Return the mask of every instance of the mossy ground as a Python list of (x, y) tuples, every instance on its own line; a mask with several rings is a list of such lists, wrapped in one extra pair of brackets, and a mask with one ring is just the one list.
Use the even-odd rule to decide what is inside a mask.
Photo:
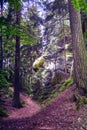
[(50, 104), (50, 101), (51, 103), (54, 99), (54, 98), (58, 96), (60, 92), (62, 92), (70, 87), (73, 83), (73, 79), (74, 78), (70, 77), (61, 84), (57, 84), (54, 86), (50, 86), (51, 87), (53, 87), (49, 89), (49, 88), (48, 86), (48, 89), (45, 88), (45, 90), (44, 90), (42, 94), (42, 92), (38, 95), (37, 99), (36, 99), (38, 103), (45, 104), (46, 105)]

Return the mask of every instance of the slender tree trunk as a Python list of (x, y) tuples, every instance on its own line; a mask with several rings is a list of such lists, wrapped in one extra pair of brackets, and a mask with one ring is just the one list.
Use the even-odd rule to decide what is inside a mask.
[[(2, 32), (2, 28), (1, 26), (0, 35), (0, 69), (3, 69), (3, 37)], [(1, 17), (3, 17), (3, 0), (1, 0), (0, 5), (1, 3)]]
[(0, 40), (0, 69), (3, 69), (3, 45), (2, 34), (2, 30), (1, 28)]
[(66, 49), (65, 44), (66, 46), (65, 35), (66, 37), (65, 31), (64, 22), (64, 18), (63, 21), (63, 27), (64, 35), (64, 39), (63, 37), (64, 41), (63, 40), (64, 44), (64, 61), (65, 73), (67, 76), (67, 68), (66, 55)]
[[(20, 36), (16, 36), (16, 44), (15, 57), (15, 69), (14, 73), (15, 71), (14, 84), (14, 95), (13, 102), (13, 106), (19, 108), (21, 107), (20, 98), (20, 74), (19, 76), (20, 68)], [(20, 12), (19, 10), (16, 14), (16, 24), (18, 27), (20, 32)]]
[(87, 94), (87, 53), (85, 47), (83, 36), (82, 30), (81, 19), (80, 11), (75, 10), (72, 5), (71, 0), (68, 0), (69, 4), (69, 8), (70, 20), (71, 31), (72, 37), (73, 50), (74, 60), (74, 81), (76, 84), (78, 88), (78, 89), (82, 95)]

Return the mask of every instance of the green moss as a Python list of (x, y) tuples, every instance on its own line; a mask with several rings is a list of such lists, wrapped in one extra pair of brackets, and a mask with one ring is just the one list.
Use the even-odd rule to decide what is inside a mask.
[(66, 89), (70, 87), (73, 83), (73, 78), (72, 77), (68, 77), (70, 78), (66, 80), (65, 81), (62, 85), (61, 87), (60, 84), (55, 85), (55, 87), (51, 92), (47, 99), (43, 101), (43, 104), (47, 105), (46, 106), (50, 104), (59, 94), (59, 93), (64, 91)]
[(87, 105), (87, 98), (85, 97), (83, 97), (79, 96), (77, 100), (76, 109), (79, 110), (81, 106), (85, 105), (86, 103)]
[[(42, 87), (40, 88), (39, 86), (39, 90), (36, 84), (35, 87), (37, 87), (37, 88), (34, 92), (33, 95), (33, 99), (37, 101), (38, 103), (42, 104), (43, 107), (43, 105), (46, 106), (52, 102), (59, 94), (61, 92), (68, 88), (69, 88), (69, 85), (70, 87), (73, 83), (73, 78), (71, 77), (68, 78), (70, 79), (64, 80), (66, 81), (61, 84), (63, 85), (59, 84), (58, 84), (59, 82), (60, 84), (61, 79), (61, 75), (57, 74), (59, 75), (55, 75), (57, 76), (53, 79), (53, 83), (51, 84), (48, 86)], [(55, 85), (52, 84), (54, 83), (58, 83), (57, 84)], [(39, 83), (38, 84), (40, 87)]]
[(52, 81), (52, 85), (55, 85), (59, 83), (62, 79), (62, 77), (60, 73), (57, 73), (53, 79)]
[(73, 78), (71, 76), (69, 79), (65, 80), (65, 81), (61, 87), (60, 86), (59, 92), (61, 92), (68, 88), (69, 88), (69, 85), (70, 87), (73, 83)]
[(34, 69), (38, 69), (43, 66), (45, 60), (44, 57), (39, 57), (41, 58), (36, 59), (34, 63), (33, 62), (33, 67)]
[(66, 55), (72, 55), (72, 53), (68, 51), (66, 51)]
[(43, 93), (40, 92), (40, 94), (38, 98), (38, 100), (39, 98), (38, 103), (42, 103), (40, 104), (45, 107), (46, 106), (50, 104), (54, 99), (54, 98), (58, 96), (59, 92), (58, 94), (58, 90), (60, 85), (58, 83), (57, 85), (48, 87), (47, 85), (46, 89), (45, 87)]

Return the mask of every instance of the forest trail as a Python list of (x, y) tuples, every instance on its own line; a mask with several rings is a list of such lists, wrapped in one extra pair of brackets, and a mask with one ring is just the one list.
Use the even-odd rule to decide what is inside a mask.
[[(75, 87), (73, 86), (63, 92), (57, 97), (55, 99), (52, 103), (42, 110), (40, 112), (40, 108), (38, 107), (35, 107), (37, 106), (36, 104), (34, 108), (33, 104), (31, 109), (31, 107), (29, 106), (18, 110), (23, 116), (23, 118), (20, 114), (20, 119), (15, 117), (18, 116), (16, 115), (13, 117), (1, 120), (0, 123), (0, 130), (87, 130), (82, 128), (81, 124), (83, 120), (82, 116), (81, 118), (81, 113), (84, 113), (84, 111), (82, 107), (79, 111), (76, 110), (76, 106), (74, 102), (72, 102), (72, 95), (74, 91)], [(85, 112), (86, 114), (87, 112), (87, 108), (86, 110), (84, 106)], [(30, 113), (32, 113), (32, 110), (33, 108), (33, 114)], [(38, 110), (38, 113), (36, 112), (36, 110)], [(29, 115), (32, 115), (32, 118), (31, 116)]]
[[(37, 103), (36, 105), (36, 101), (35, 103), (30, 97), (25, 95), (24, 93), (20, 93), (20, 97), (25, 103), (22, 108), (18, 109), (15, 108), (10, 105), (13, 104), (8, 101), (7, 104), (7, 109), (9, 113), (9, 118), (8, 116), (7, 120), (10, 119), (18, 119), (26, 117), (30, 117), (35, 114), (39, 111), (40, 111), (41, 108), (40, 107)], [(14, 91), (12, 87), (9, 88), (11, 89), (9, 90)]]

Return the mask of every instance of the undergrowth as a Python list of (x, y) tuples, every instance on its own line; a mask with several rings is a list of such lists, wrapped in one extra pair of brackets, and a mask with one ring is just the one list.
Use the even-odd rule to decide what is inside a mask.
[[(64, 81), (64, 83), (60, 85), (60, 84), (55, 85), (54, 89), (48, 95), (44, 95), (44, 94), (40, 96), (38, 102), (41, 102), (42, 104), (47, 105), (50, 104), (54, 100), (54, 98), (56, 98), (60, 93), (67, 89), (73, 84), (73, 78), (72, 77), (70, 77)], [(42, 99), (44, 99), (42, 100)], [(42, 102), (41, 101), (42, 101)]]
[(8, 115), (7, 111), (6, 110), (3, 106), (0, 106), (0, 117), (7, 117)]
[(83, 106), (87, 104), (87, 97), (83, 96), (80, 96), (80, 94), (76, 100), (76, 109), (78, 110)]
[(4, 71), (0, 71), (0, 117), (4, 117), (8, 116), (7, 112), (4, 106), (4, 99), (5, 99), (8, 92), (8, 89), (11, 84), (11, 83), (8, 82), (5, 76), (5, 75)]
[(59, 92), (61, 92), (70, 87), (73, 83), (73, 79), (74, 78), (70, 77), (66, 80), (65, 81), (62, 85), (59, 90)]

